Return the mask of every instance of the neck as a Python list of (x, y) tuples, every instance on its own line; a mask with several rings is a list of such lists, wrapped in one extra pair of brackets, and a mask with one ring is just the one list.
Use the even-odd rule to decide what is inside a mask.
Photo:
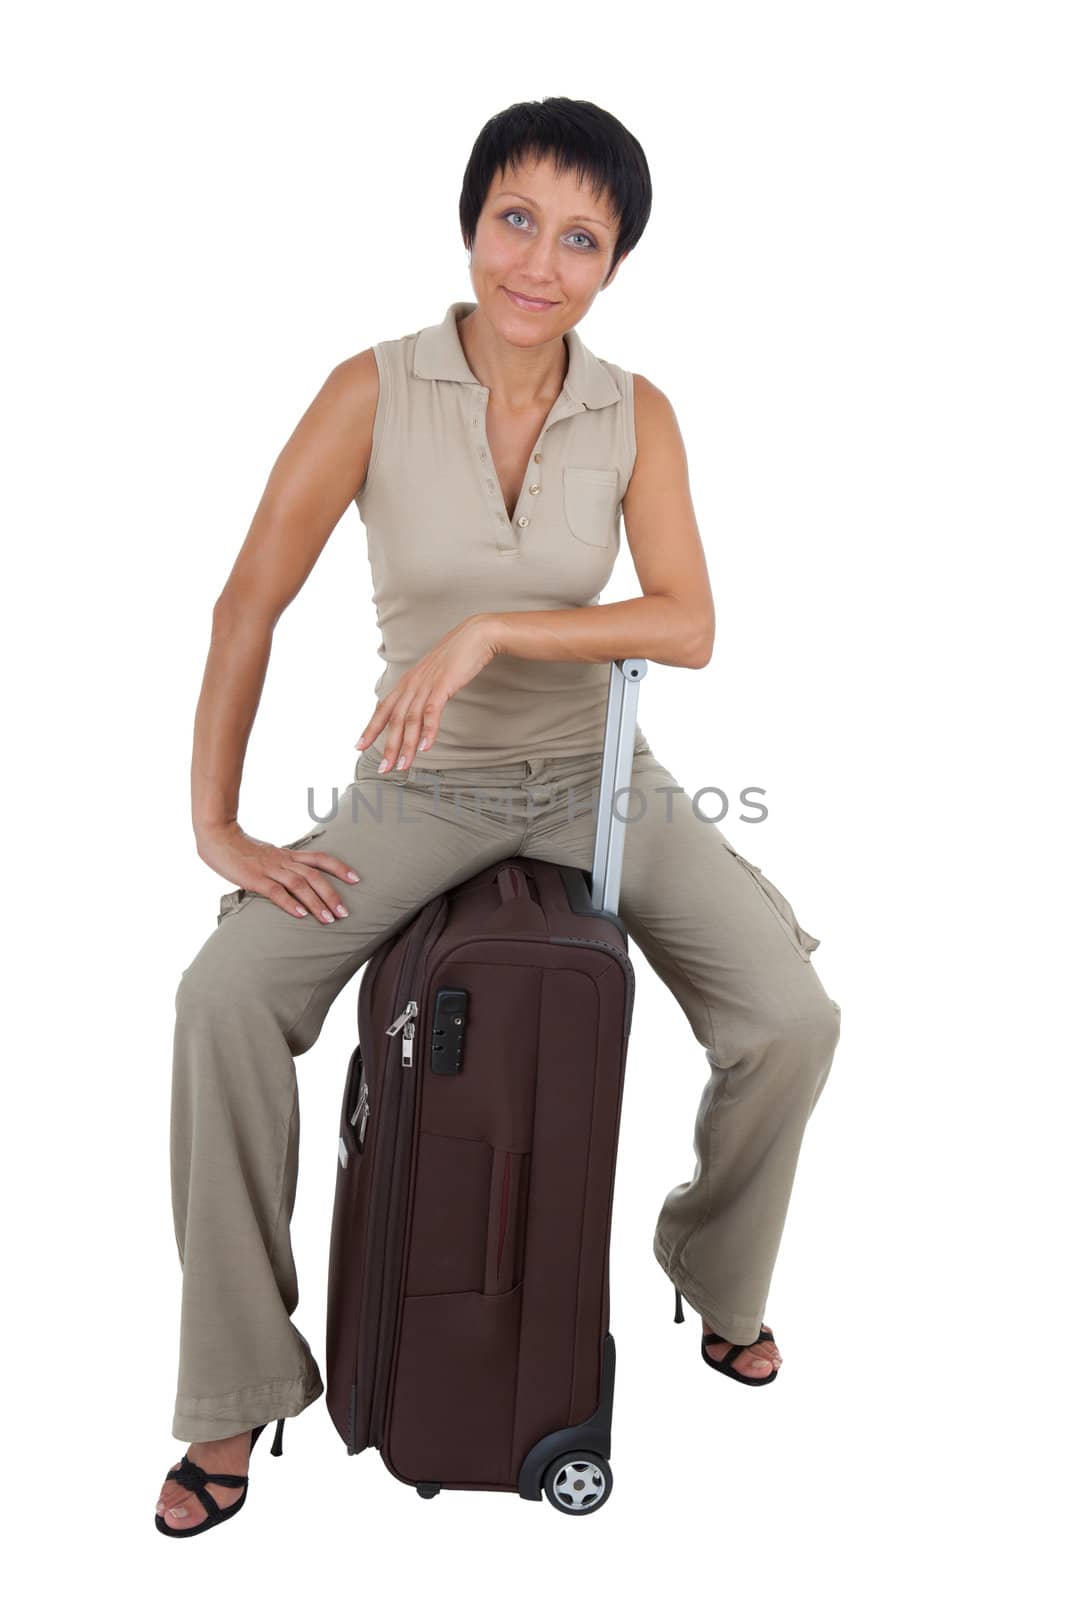
[(550, 406), (560, 394), (569, 364), (569, 353), (562, 335), (549, 343), (526, 348), (515, 345), (500, 337), (480, 308), (457, 319), (457, 331), (467, 362), (479, 383), (490, 390), (495, 402), (510, 410), (519, 411)]

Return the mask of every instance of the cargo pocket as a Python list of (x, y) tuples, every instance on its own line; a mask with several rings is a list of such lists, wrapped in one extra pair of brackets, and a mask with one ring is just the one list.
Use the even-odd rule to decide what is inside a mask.
[(616, 532), (618, 504), (618, 471), (613, 468), (595, 468), (563, 466), (563, 498), (566, 521), (571, 534), (583, 543), (601, 547), (609, 546)]
[[(253, 897), (258, 897), (255, 892), (242, 887), (238, 887), (223, 894), (220, 899), (217, 925), (221, 923), (226, 916), (237, 911)], [(288, 849), (302, 849), (313, 839), (317, 837), (325, 831), (325, 823), (315, 827), (295, 840), (282, 847)]]
[(810, 960), (812, 952), (819, 947), (821, 941), (801, 927), (790, 903), (773, 882), (764, 875), (759, 867), (748, 860), (727, 840), (723, 838), (724, 845), (750, 875), (777, 919), (789, 937), (794, 948), (803, 959)]
[(285, 844), (282, 848), (294, 850), (303, 848), (313, 839), (322, 834), (325, 830), (326, 824), (322, 824), (314, 827), (308, 832), (292, 842)]

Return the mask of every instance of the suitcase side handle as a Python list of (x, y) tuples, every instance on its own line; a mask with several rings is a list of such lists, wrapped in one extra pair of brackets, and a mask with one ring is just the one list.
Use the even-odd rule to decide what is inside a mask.
[(500, 869), (495, 876), (496, 885), (502, 904), (511, 899), (519, 898), (532, 899), (527, 872), (510, 865)]

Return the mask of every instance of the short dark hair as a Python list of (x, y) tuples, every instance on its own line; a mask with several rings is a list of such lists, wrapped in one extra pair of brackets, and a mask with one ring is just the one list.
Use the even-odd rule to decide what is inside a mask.
[(648, 165), (641, 144), (617, 118), (592, 102), (552, 96), (541, 101), (517, 102), (492, 117), (479, 132), (466, 166), (459, 204), (460, 222), (464, 245), (472, 250), (477, 225), (490, 186), (496, 174), (527, 158), (555, 157), (557, 172), (573, 170), (580, 183), (588, 182), (598, 199), (607, 189), (620, 224), (609, 273), (622, 255), (634, 247), (643, 233), (651, 211), (652, 187)]

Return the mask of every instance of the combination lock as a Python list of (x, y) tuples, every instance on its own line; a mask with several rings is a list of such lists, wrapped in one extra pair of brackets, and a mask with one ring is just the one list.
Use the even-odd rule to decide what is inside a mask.
[(431, 1047), (431, 1071), (442, 1074), (458, 1074), (462, 1069), (464, 1039), (468, 1017), (469, 992), (461, 989), (441, 988), (435, 993)]

